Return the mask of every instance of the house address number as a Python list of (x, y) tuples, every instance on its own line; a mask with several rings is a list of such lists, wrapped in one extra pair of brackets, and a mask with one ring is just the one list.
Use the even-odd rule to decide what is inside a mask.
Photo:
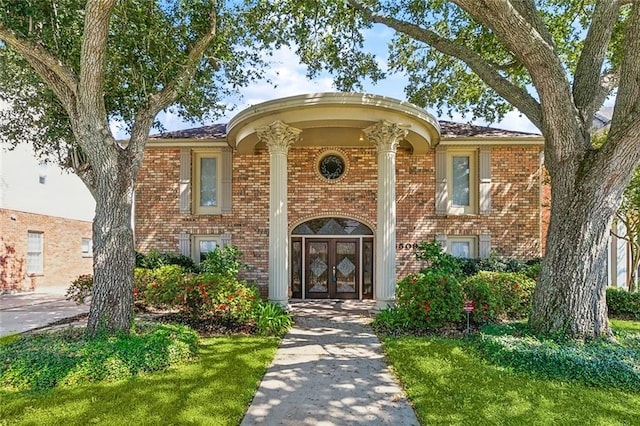
[(400, 250), (406, 250), (417, 249), (419, 245), (418, 243), (398, 243), (397, 245), (397, 249)]

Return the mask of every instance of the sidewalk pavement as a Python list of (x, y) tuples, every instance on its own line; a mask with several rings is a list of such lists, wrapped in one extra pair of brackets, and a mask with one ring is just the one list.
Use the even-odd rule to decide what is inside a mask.
[(43, 287), (31, 292), (25, 292), (0, 295), (0, 336), (10, 335), (40, 328), (57, 321), (89, 312), (89, 304), (78, 305), (65, 299), (66, 287)]
[(283, 340), (242, 422), (241, 426), (260, 425), (351, 425), (356, 424), (379, 425), (419, 425), (418, 421), (402, 390), (387, 367), (380, 342), (370, 328), (370, 312), (374, 306), (370, 301), (305, 301), (292, 303), (292, 311), (296, 319), (295, 325)]

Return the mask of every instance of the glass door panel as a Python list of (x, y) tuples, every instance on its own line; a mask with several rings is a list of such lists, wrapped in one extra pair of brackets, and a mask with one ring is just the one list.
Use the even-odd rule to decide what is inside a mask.
[(373, 239), (364, 239), (362, 248), (363, 252), (363, 262), (362, 266), (363, 270), (363, 274), (362, 291), (364, 299), (373, 299), (373, 269), (374, 265), (373, 250)]
[(335, 293), (353, 293), (357, 292), (357, 266), (358, 262), (357, 253), (357, 242), (353, 241), (343, 242), (336, 239), (335, 246), (335, 259), (333, 267), (334, 273), (334, 281), (336, 286)]
[(291, 262), (291, 288), (292, 292), (291, 296), (294, 298), (302, 298), (302, 241), (299, 239), (292, 239)]
[(324, 298), (329, 297), (329, 246), (328, 241), (307, 241), (306, 260), (306, 289), (307, 297), (314, 298)]

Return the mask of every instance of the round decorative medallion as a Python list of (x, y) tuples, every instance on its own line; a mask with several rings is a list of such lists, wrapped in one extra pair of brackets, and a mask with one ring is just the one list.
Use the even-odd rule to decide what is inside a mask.
[(327, 180), (334, 180), (340, 178), (343, 174), (345, 170), (345, 163), (344, 159), (340, 156), (334, 153), (330, 153), (321, 158), (318, 164), (320, 174)]

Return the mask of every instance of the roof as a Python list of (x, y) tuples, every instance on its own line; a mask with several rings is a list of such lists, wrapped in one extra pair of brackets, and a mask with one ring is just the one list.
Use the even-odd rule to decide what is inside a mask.
[(227, 125), (226, 123), (220, 123), (211, 125), (185, 129), (157, 134), (151, 135), (149, 139), (215, 139), (220, 140), (225, 138)]
[(502, 137), (506, 138), (517, 137), (525, 137), (540, 136), (540, 134), (508, 130), (476, 125), (465, 123), (460, 123), (449, 121), (439, 120), (441, 131), (441, 136), (445, 138), (462, 137), (485, 137), (489, 138)]
[[(501, 129), (464, 123), (460, 123), (449, 121), (439, 120), (441, 132), (441, 136), (445, 138), (466, 137), (490, 138), (501, 137), (506, 138), (540, 136), (539, 134), (508, 130)], [(226, 136), (227, 123), (221, 123), (212, 125), (191, 128), (151, 135), (150, 139), (190, 139), (203, 140), (210, 139), (223, 140)]]

